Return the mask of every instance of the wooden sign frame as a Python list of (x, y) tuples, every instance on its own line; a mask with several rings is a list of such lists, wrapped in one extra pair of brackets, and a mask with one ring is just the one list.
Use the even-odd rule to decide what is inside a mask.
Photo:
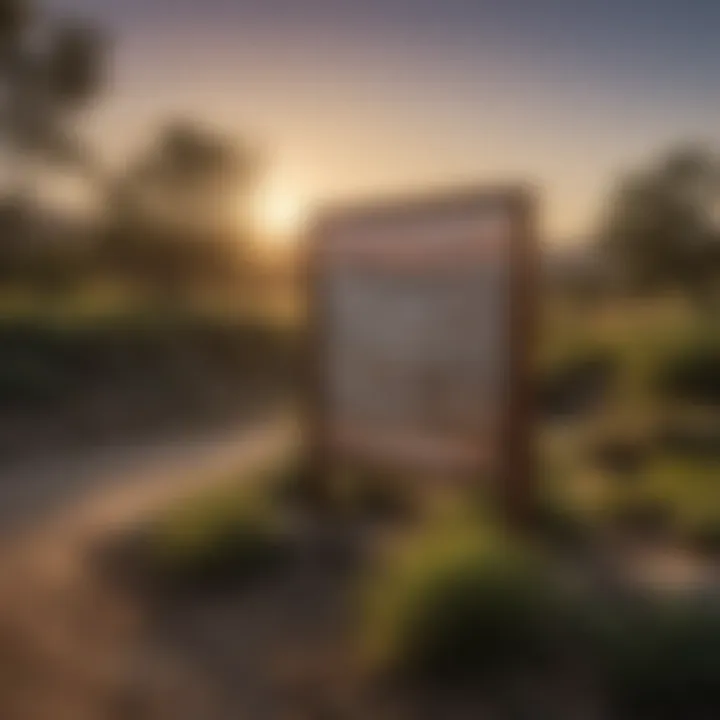
[(326, 283), (328, 269), (324, 253), (325, 246), (334, 226), (348, 221), (371, 222), (385, 218), (411, 217), (420, 213), (447, 212), (482, 209), (501, 203), (511, 220), (508, 255), (507, 343), (507, 384), (497, 441), (500, 454), (495, 493), (500, 507), (513, 524), (526, 524), (530, 517), (535, 497), (534, 488), (533, 426), (534, 422), (534, 350), (538, 317), (540, 256), (537, 223), (537, 201), (533, 191), (523, 186), (503, 187), (472, 187), (335, 208), (321, 214), (310, 228), (305, 241), (305, 285), (307, 304), (307, 363), (304, 428), (309, 476), (321, 487), (328, 482), (336, 459), (330, 443), (328, 377), (329, 341), (328, 303)]

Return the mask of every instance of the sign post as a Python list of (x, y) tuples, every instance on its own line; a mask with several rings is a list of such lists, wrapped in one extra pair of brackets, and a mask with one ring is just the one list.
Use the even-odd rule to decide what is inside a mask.
[(526, 188), (471, 189), (342, 209), (325, 213), (313, 227), (307, 247), (310, 387), (306, 432), (311, 472), (319, 484), (329, 481), (332, 468), (339, 462), (360, 462), (407, 473), (484, 478), (496, 482), (496, 495), (505, 513), (515, 525), (527, 521), (532, 504), (532, 348), (536, 322), (538, 258), (535, 200), (527, 189)]

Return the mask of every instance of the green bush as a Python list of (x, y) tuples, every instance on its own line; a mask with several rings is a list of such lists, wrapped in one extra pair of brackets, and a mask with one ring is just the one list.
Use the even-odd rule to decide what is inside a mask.
[(680, 533), (687, 543), (700, 553), (715, 556), (720, 556), (720, 510), (716, 507), (700, 513), (680, 524)]
[(655, 370), (655, 384), (658, 391), (667, 398), (705, 405), (720, 405), (720, 337), (716, 333), (692, 336), (680, 342), (670, 352), (659, 356)]
[(715, 597), (703, 598), (677, 598), (654, 603), (639, 603), (617, 617), (613, 629), (606, 636), (602, 654), (606, 682), (615, 717), (632, 720), (666, 720), (707, 719), (720, 717), (720, 611)]
[(717, 462), (695, 461), (664, 457), (658, 457), (630, 485), (616, 486), (610, 489), (603, 510), (609, 518), (623, 528), (637, 531), (663, 534), (703, 550), (717, 551), (720, 532), (720, 467)]
[(215, 490), (201, 497), (188, 500), (172, 508), (153, 525), (150, 534), (148, 557), (151, 572), (159, 581), (175, 584), (211, 584), (246, 580), (271, 566), (281, 557), (284, 545), (282, 529), (277, 510), (268, 496), (257, 488), (229, 487)]
[(462, 523), (458, 526), (433, 530), (402, 548), (372, 580), (365, 608), (363, 641), (368, 658), (374, 666), (415, 676), (429, 675), (439, 679), (464, 679), (470, 673), (474, 678), (544, 661), (548, 658), (557, 636), (560, 605), (560, 595), (544, 561), (500, 534), (471, 527)]
[(618, 370), (618, 358), (612, 347), (598, 343), (586, 342), (566, 348), (559, 349), (541, 361), (538, 386), (540, 404), (547, 413), (563, 415), (583, 412), (594, 408), (606, 394)]
[(680, 459), (664, 458), (656, 463), (647, 481), (655, 488), (655, 493), (665, 498), (673, 511), (673, 528), (679, 540), (704, 550), (718, 549), (718, 536), (720, 532), (720, 463), (700, 460), (690, 461)]
[(704, 460), (709, 462), (720, 461), (720, 419), (715, 412), (710, 417), (690, 418), (675, 415), (663, 424), (654, 438), (655, 444), (660, 451), (677, 458)]
[(182, 406), (188, 417), (199, 407), (236, 408), (240, 391), (245, 399), (264, 380), (279, 388), (290, 387), (296, 340), (292, 331), (240, 317), (199, 316), (189, 313), (169, 318), (158, 313), (75, 319), (25, 318), (0, 318), (0, 407), (46, 410), (53, 407), (91, 413), (100, 398), (112, 409), (126, 407), (138, 415), (138, 407), (164, 407), (168, 416), (179, 415), (172, 409)]
[(641, 470), (648, 460), (650, 452), (650, 445), (645, 439), (618, 432), (614, 432), (601, 437), (592, 449), (593, 459), (599, 468), (625, 480), (632, 479)]
[(660, 538), (671, 535), (676, 514), (676, 510), (670, 498), (655, 487), (646, 483), (641, 483), (628, 487), (617, 488), (609, 493), (601, 512), (610, 523), (617, 529), (635, 536)]
[(588, 549), (592, 543), (595, 531), (594, 519), (588, 510), (563, 493), (547, 487), (540, 493), (534, 508), (535, 518), (534, 525), (542, 537), (552, 544), (567, 550), (583, 552)]
[(539, 464), (537, 489), (534, 507), (534, 524), (541, 537), (564, 550), (585, 552), (593, 541), (596, 529), (596, 519), (594, 510), (595, 496), (594, 488), (588, 486), (587, 478), (582, 477), (582, 470), (573, 458), (568, 459), (553, 457), (546, 451)]

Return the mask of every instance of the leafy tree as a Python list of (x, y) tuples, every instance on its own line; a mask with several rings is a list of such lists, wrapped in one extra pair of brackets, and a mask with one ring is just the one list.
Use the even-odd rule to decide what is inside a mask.
[(182, 228), (194, 227), (204, 230), (215, 230), (229, 219), (228, 212), (234, 209), (233, 205), (242, 201), (254, 177), (254, 159), (248, 150), (239, 146), (229, 139), (188, 121), (172, 121), (162, 128), (154, 142), (132, 165), (124, 177), (120, 178), (114, 190), (121, 193), (126, 206), (131, 205), (133, 211), (158, 223), (177, 225)]
[(48, 162), (91, 168), (91, 158), (75, 133), (78, 114), (99, 91), (104, 73), (103, 53), (104, 45), (103, 37), (92, 26), (76, 22), (49, 22), (40, 27), (35, 9), (27, 0), (0, 0), (0, 86), (4, 100), (0, 117), (0, 136), (5, 142), (7, 160), (11, 163), (16, 192), (27, 202), (31, 197), (39, 169)]
[(108, 256), (115, 270), (173, 298), (197, 286), (235, 280), (242, 263), (242, 224), (238, 219), (243, 202), (248, 202), (255, 175), (255, 157), (250, 151), (227, 138), (191, 122), (181, 120), (168, 123), (149, 146), (129, 167), (126, 173), (111, 184), (108, 200), (110, 225), (106, 245)]
[(704, 302), (713, 295), (720, 275), (720, 230), (718, 212), (720, 208), (720, 163), (714, 154), (701, 148), (678, 148), (651, 166), (623, 179), (612, 196), (601, 234), (602, 249), (613, 267), (629, 288), (640, 292), (679, 289)]

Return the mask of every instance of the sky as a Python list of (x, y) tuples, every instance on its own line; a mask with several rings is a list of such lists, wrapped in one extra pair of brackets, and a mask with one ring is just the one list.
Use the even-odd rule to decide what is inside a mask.
[(548, 236), (563, 242), (588, 236), (617, 175), (645, 162), (675, 142), (718, 142), (720, 129), (720, 2), (707, 0), (45, 0), (52, 15), (70, 14), (93, 20), (112, 34), (112, 82), (90, 121), (95, 138), (115, 161), (122, 161), (167, 117), (190, 116), (258, 146), (267, 158), (269, 183), (313, 207), (331, 200), (459, 183), (532, 182), (540, 190)]

